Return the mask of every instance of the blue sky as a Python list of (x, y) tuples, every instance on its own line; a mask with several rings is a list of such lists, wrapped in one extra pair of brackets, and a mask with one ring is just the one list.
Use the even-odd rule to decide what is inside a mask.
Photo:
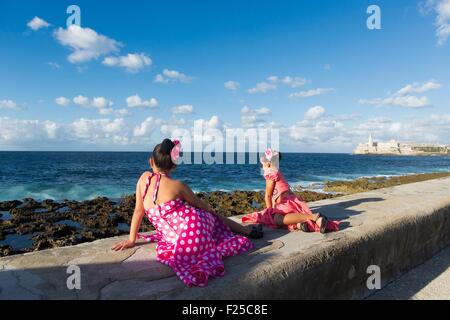
[[(200, 120), (206, 128), (275, 128), (280, 130), (281, 150), (298, 152), (349, 152), (371, 132), (379, 140), (394, 139), (409, 141), (450, 143), (450, 39), (450, 0), (344, 1), (122, 1), (19, 1), (0, 1), (0, 38), (3, 44), (0, 53), (0, 150), (125, 150), (148, 151), (162, 137), (171, 135), (175, 128), (191, 128), (194, 120)], [(70, 30), (66, 26), (66, 8), (73, 3), (81, 8), (81, 28)], [(381, 30), (368, 30), (366, 8), (373, 3), (381, 8)]]

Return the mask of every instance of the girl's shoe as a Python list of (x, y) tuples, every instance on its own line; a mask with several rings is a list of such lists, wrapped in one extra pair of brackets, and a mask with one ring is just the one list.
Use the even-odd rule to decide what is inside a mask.
[(318, 212), (318, 216), (316, 220), (316, 224), (319, 218), (321, 218), (321, 222), (319, 226), (319, 223), (318, 225), (320, 229), (320, 233), (326, 233), (327, 224), (328, 222), (328, 218), (325, 216), (319, 213)]
[(297, 224), (297, 228), (302, 231), (305, 232), (310, 232), (310, 231), (306, 222), (301, 223)]
[(259, 239), (263, 237), (263, 229), (261, 224), (257, 224), (259, 225), (253, 225), (251, 230), (248, 236), (253, 239)]

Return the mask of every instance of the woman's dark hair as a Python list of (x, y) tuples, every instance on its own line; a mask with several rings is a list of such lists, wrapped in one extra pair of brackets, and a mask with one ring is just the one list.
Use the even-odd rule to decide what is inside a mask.
[(176, 166), (173, 162), (170, 154), (172, 150), (175, 145), (171, 140), (166, 138), (160, 144), (156, 145), (153, 151), (152, 156), (154, 162), (156, 166), (160, 169), (164, 171), (169, 171), (176, 167)]

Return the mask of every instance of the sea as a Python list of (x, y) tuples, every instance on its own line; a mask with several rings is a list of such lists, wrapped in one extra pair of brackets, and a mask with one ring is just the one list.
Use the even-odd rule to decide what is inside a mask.
[[(102, 196), (115, 199), (134, 193), (137, 181), (142, 173), (150, 169), (148, 162), (150, 154), (143, 152), (5, 152), (0, 152), (0, 201), (28, 198), (39, 200), (49, 199), (58, 200), (87, 200)], [(324, 181), (351, 180), (361, 177), (383, 177), (422, 173), (450, 172), (450, 156), (400, 156), (360, 155), (328, 153), (283, 153), (280, 167), (291, 186), (298, 186), (322, 193)], [(208, 191), (263, 190), (266, 185), (258, 164), (206, 164), (180, 164), (172, 174), (173, 177), (184, 181), (196, 192)]]

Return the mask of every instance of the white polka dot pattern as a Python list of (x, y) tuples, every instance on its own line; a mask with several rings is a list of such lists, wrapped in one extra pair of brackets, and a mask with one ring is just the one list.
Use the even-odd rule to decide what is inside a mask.
[[(245, 252), (253, 247), (252, 243), (245, 237), (233, 234), (229, 228), (222, 223), (220, 219), (213, 214), (189, 205), (179, 198), (145, 210), (147, 216), (156, 229), (156, 233), (149, 236), (137, 235), (148, 241), (157, 241), (157, 259), (162, 263), (170, 266), (185, 285), (190, 286), (206, 286), (209, 277), (218, 277), (224, 275), (224, 268), (222, 257), (231, 256)], [(143, 199), (144, 201), (152, 176), (157, 176), (153, 198), (155, 203), (160, 179), (160, 174), (151, 174), (148, 179)]]

